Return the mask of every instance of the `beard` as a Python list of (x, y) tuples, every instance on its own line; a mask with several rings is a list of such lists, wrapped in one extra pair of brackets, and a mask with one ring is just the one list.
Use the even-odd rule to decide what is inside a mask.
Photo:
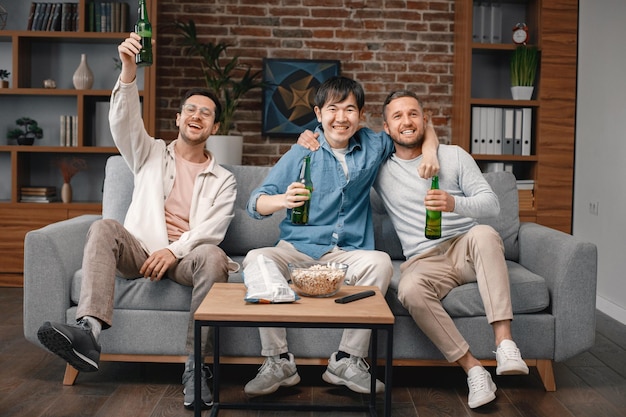
[(398, 146), (409, 149), (421, 148), (424, 141), (425, 131), (424, 127), (416, 132), (415, 136), (407, 138), (400, 134), (395, 134), (391, 137), (393, 142)]

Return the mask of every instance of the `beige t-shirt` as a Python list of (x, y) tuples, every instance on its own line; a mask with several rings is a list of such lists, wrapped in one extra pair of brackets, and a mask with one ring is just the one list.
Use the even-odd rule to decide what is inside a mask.
[(211, 163), (209, 159), (202, 163), (194, 163), (186, 160), (180, 156), (176, 154), (176, 175), (172, 190), (165, 203), (165, 217), (169, 241), (172, 242), (177, 241), (183, 233), (189, 231), (189, 216), (195, 180), (200, 172), (201, 172)]

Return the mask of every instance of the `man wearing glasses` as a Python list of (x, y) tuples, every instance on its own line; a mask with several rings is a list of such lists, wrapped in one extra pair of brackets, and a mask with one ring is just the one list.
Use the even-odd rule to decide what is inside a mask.
[[(112, 219), (104, 219), (94, 222), (89, 231), (83, 257), (83, 276), (76, 324), (45, 322), (37, 334), (43, 345), (80, 371), (97, 371), (100, 355), (99, 335), (101, 330), (112, 326), (115, 280), (116, 275), (128, 279), (143, 277), (156, 282), (166, 277), (182, 285), (193, 287), (186, 345), (189, 355), (183, 376), (185, 408), (193, 408), (194, 393), (193, 368), (193, 314), (214, 282), (227, 282), (228, 272), (239, 268), (217, 245), (221, 242), (234, 215), (236, 184), (234, 176), (219, 165), (205, 148), (205, 141), (218, 130), (221, 106), (216, 95), (209, 90), (193, 89), (184, 95), (175, 121), (179, 130), (177, 138), (168, 145), (165, 141), (151, 137), (144, 128), (137, 86), (135, 56), (141, 48), (138, 35), (133, 33), (117, 47), (123, 68), (112, 93), (109, 120), (113, 137), (117, 147), (134, 175), (134, 189), (131, 203), (123, 225)], [(203, 368), (202, 400), (204, 408), (212, 405), (212, 397), (206, 382), (207, 369)]]

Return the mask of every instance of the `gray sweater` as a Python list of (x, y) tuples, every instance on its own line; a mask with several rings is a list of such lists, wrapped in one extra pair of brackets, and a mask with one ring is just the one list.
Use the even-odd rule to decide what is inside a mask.
[(480, 218), (496, 216), (500, 210), (498, 198), (490, 187), (473, 158), (460, 147), (451, 145), (439, 145), (438, 156), (440, 165), (439, 180), (439, 188), (453, 196), (455, 200), (454, 212), (442, 212), (442, 239), (430, 240), (424, 237), (425, 219), (424, 197), (431, 186), (431, 180), (419, 177), (417, 170), (423, 156), (410, 160), (402, 160), (393, 155), (382, 164), (374, 187), (381, 197), (401, 242), (406, 259), (430, 249), (444, 241), (466, 232), (477, 223), (476, 218)]

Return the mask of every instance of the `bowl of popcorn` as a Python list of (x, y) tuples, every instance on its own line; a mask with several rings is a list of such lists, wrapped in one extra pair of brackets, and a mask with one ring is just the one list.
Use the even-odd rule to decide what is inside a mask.
[(301, 263), (291, 263), (288, 265), (292, 282), (297, 293), (302, 296), (317, 297), (329, 297), (335, 295), (339, 290), (345, 278), (348, 267), (348, 264), (338, 263), (303, 262)]

